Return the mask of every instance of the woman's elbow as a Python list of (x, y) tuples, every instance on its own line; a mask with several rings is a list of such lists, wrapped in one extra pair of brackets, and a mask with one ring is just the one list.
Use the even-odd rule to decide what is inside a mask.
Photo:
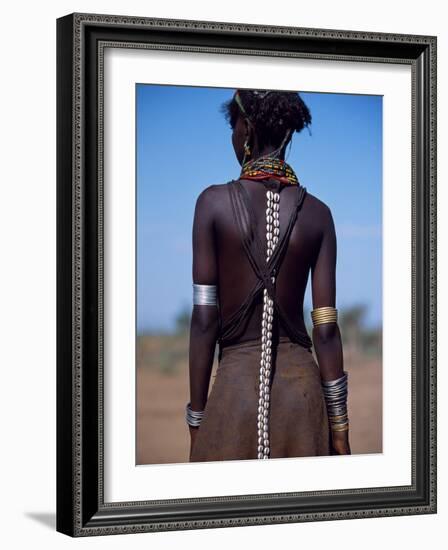
[(316, 345), (321, 345), (323, 346), (334, 343), (335, 341), (340, 339), (340, 334), (339, 329), (337, 323), (326, 323), (314, 327), (313, 332), (313, 340)]
[(191, 322), (191, 332), (200, 335), (216, 335), (218, 330), (218, 317), (217, 308), (213, 306), (194, 306)]

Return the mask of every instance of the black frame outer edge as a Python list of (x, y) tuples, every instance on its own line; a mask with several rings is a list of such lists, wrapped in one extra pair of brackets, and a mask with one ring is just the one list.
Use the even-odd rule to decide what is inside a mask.
[[(57, 530), (71, 536), (120, 532), (120, 528), (158, 523), (157, 530), (172, 529), (171, 523), (180, 522), (180, 529), (192, 528), (181, 522), (206, 522), (215, 519), (303, 514), (310, 517), (314, 514), (408, 508), (408, 513), (420, 506), (420, 513), (435, 512), (435, 507), (429, 508), (429, 448), (428, 445), (429, 410), (425, 397), (428, 395), (428, 369), (417, 369), (417, 415), (416, 415), (417, 447), (416, 466), (416, 492), (380, 491), (374, 493), (342, 494), (324, 497), (320, 496), (279, 497), (274, 504), (271, 499), (180, 504), (167, 501), (163, 505), (133, 505), (130, 503), (105, 508), (98, 493), (97, 41), (147, 42), (150, 35), (151, 41), (159, 44), (180, 42), (187, 45), (301, 51), (317, 54), (392, 57), (417, 61), (417, 181), (424, 183), (416, 189), (417, 235), (416, 236), (417, 271), (417, 310), (422, 314), (417, 319), (417, 365), (428, 365), (430, 360), (429, 332), (429, 243), (430, 205), (429, 205), (429, 175), (428, 128), (430, 123), (429, 96), (430, 76), (429, 43), (371, 41), (311, 37), (301, 38), (234, 32), (152, 28), (116, 24), (83, 23), (83, 99), (84, 112), (84, 158), (82, 192), (84, 197), (83, 205), (82, 494), (74, 494), (74, 448), (72, 433), (74, 419), (72, 362), (72, 206), (73, 153), (73, 94), (74, 29), (76, 13), (57, 20)], [(76, 525), (75, 500), (81, 498), (82, 528)], [(228, 526), (207, 524), (202, 527)]]
[(68, 16), (57, 20), (57, 52), (56, 56), (57, 74), (57, 99), (56, 103), (57, 119), (57, 165), (56, 169), (57, 179), (56, 200), (57, 246), (57, 370), (56, 374), (57, 392), (56, 406), (57, 410), (56, 430), (57, 434), (56, 455), (57, 472), (56, 495), (57, 514), (56, 519), (56, 527), (58, 531), (73, 536), (74, 532), (73, 520), (75, 495), (73, 489), (73, 446), (72, 427), (73, 409), (72, 405), (73, 393), (72, 370), (72, 223), (72, 172), (73, 168), (72, 157), (73, 153), (72, 146), (73, 124), (72, 120), (73, 104), (72, 96), (73, 82), (72, 62), (73, 56), (73, 16)]
[(416, 308), (420, 315), (416, 315), (416, 337), (417, 341), (416, 358), (416, 438), (419, 443), (416, 450), (416, 473), (417, 489), (424, 497), (425, 502), (429, 502), (430, 474), (429, 470), (430, 460), (429, 435), (430, 417), (430, 408), (427, 400), (430, 390), (429, 366), (431, 361), (430, 330), (430, 317), (431, 313), (430, 292), (431, 285), (430, 276), (430, 218), (431, 214), (430, 195), (430, 141), (429, 137), (430, 127), (430, 54), (428, 46), (418, 58), (416, 64), (416, 93), (419, 100), (416, 106), (416, 198)]

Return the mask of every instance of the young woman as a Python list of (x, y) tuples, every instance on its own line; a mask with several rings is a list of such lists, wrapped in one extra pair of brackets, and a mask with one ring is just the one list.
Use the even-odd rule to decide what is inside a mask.
[[(191, 437), (190, 461), (202, 461), (349, 454), (347, 402), (347, 375), (343, 369), (343, 355), (335, 305), (336, 238), (332, 216), (328, 207), (301, 186), (293, 169), (285, 160), (285, 152), (294, 132), (299, 132), (311, 123), (310, 112), (300, 96), (293, 92), (238, 90), (222, 108), (233, 131), (232, 142), (237, 159), (242, 167), (239, 179), (222, 185), (213, 185), (204, 190), (197, 199), (193, 227), (193, 308), (190, 336), (190, 400), (185, 409)], [(312, 342), (306, 330), (303, 315), (303, 299), (310, 272), (312, 287), (313, 311), (313, 341), (319, 367), (311, 354)], [(213, 359), (217, 342), (219, 346), (218, 368), (211, 392), (208, 396)]]

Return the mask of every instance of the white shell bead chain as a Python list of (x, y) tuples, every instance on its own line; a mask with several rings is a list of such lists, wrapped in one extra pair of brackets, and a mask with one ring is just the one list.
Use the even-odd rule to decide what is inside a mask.
[[(264, 289), (261, 337), (261, 353), (259, 377), (258, 425), (258, 459), (268, 459), (270, 451), (269, 430), (270, 379), (272, 367), (272, 341), (273, 319), (274, 312), (273, 305), (273, 301), (268, 294), (267, 289)], [(266, 211), (266, 241), (267, 245), (266, 256), (266, 261), (268, 262), (278, 242), (280, 230), (279, 229), (279, 208), (280, 194), (269, 190), (266, 193), (267, 204)], [(275, 278), (273, 275), (271, 278), (273, 284), (275, 284)]]

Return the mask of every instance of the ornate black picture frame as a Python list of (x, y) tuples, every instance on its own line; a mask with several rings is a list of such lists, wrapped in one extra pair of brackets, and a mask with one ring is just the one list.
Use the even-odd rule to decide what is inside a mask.
[[(71, 536), (82, 536), (324, 520), (436, 513), (436, 37), (210, 22), (83, 14), (73, 14), (57, 20), (57, 331), (57, 530)], [(147, 501), (110, 503), (104, 501), (103, 459), (103, 197), (102, 162), (103, 147), (102, 88), (104, 47), (111, 42), (126, 48), (145, 47), (180, 51), (304, 57), (315, 59), (409, 64), (412, 71), (412, 197), (412, 483), (406, 486), (255, 495), (224, 496), (152, 501), (149, 487)]]

